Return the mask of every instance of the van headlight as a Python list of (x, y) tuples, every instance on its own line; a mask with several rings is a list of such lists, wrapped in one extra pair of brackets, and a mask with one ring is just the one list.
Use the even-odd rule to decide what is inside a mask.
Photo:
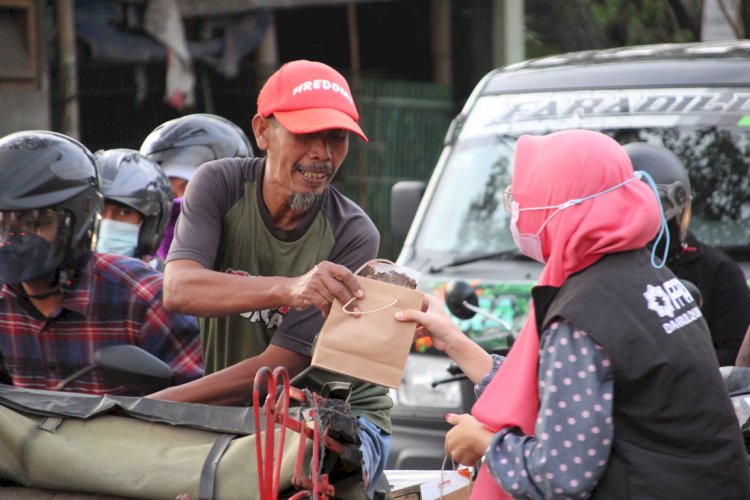
[(422, 407), (445, 408), (462, 408), (461, 382), (450, 382), (431, 387), (434, 381), (444, 379), (451, 376), (447, 370), (451, 361), (448, 357), (422, 354), (410, 354), (407, 359), (406, 365), (399, 390), (391, 389), (390, 393), (395, 405)]

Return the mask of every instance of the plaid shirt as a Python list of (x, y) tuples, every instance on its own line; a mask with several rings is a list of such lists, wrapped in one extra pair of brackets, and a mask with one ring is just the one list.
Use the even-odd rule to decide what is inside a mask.
[[(175, 385), (201, 377), (203, 372), (202, 351), (196, 318), (166, 311), (162, 302), (162, 274), (154, 270), (142, 261), (117, 255), (93, 253), (78, 273), (71, 290), (64, 294), (61, 311), (56, 317), (45, 318), (31, 305), (30, 301), (6, 284), (0, 290), (0, 368), (16, 387), (51, 390), (62, 379), (93, 363), (95, 352), (102, 347), (119, 344), (135, 344), (168, 363), (175, 372)], [(109, 393), (128, 393), (122, 389), (108, 384), (98, 370), (94, 370), (68, 385), (65, 390), (101, 395)]]

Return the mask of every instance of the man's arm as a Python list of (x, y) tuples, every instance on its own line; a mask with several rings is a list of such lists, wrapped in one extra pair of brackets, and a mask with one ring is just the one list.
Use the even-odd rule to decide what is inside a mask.
[(223, 273), (207, 269), (197, 262), (185, 258), (168, 262), (165, 268), (163, 299), (166, 308), (172, 311), (204, 317), (216, 317), (287, 305), (295, 309), (302, 310), (312, 306), (317, 307), (326, 316), (335, 297), (344, 304), (355, 296), (361, 298), (364, 292), (349, 269), (341, 265), (323, 261), (305, 274), (297, 277), (269, 277), (245, 276)]
[(310, 358), (275, 345), (270, 345), (264, 352), (257, 356), (245, 360), (197, 380), (181, 385), (168, 388), (148, 396), (153, 399), (220, 405), (241, 405), (252, 402), (253, 386), (255, 375), (260, 368), (267, 366), (272, 369), (278, 366), (285, 366), (291, 379), (309, 365)]

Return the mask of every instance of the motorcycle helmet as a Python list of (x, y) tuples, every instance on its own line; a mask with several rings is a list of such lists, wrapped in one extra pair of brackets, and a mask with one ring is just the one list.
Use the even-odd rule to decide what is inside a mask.
[(78, 141), (57, 132), (32, 130), (13, 133), (0, 138), (0, 282), (15, 284), (47, 276), (52, 284), (68, 285), (69, 279), (80, 263), (92, 250), (103, 203), (99, 190), (96, 166), (91, 152)]
[(140, 148), (140, 153), (152, 159), (163, 168), (167, 176), (189, 180), (200, 165), (204, 162), (220, 158), (249, 156), (253, 155), (252, 146), (245, 133), (234, 123), (222, 117), (213, 114), (195, 113), (168, 121), (158, 126), (146, 138)]
[(629, 156), (635, 171), (641, 170), (647, 172), (653, 179), (657, 186), (665, 217), (671, 230), (677, 238), (676, 243), (682, 245), (685, 241), (691, 216), (692, 195), (690, 182), (687, 171), (677, 155), (666, 148), (643, 142), (624, 144), (624, 148)]
[(135, 254), (138, 257), (154, 254), (162, 241), (171, 215), (173, 197), (169, 180), (163, 170), (152, 160), (131, 149), (119, 148), (120, 149), (99, 150), (94, 155), (99, 174), (101, 191), (105, 201), (114, 201), (138, 211), (143, 217), (138, 235), (138, 239)]

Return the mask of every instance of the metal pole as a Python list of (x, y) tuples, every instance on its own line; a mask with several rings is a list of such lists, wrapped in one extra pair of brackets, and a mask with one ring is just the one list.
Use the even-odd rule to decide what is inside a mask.
[(278, 44), (277, 37), (275, 17), (273, 11), (268, 13), (269, 18), (269, 23), (265, 33), (258, 47), (257, 53), (258, 75), (258, 88), (261, 88), (269, 76), (278, 68), (280, 63), (277, 45)]
[(525, 60), (525, 31), (524, 14), (525, 4), (524, 0), (493, 0), (493, 67), (500, 67)]
[(57, 11), (59, 54), (59, 84), (63, 102), (62, 127), (62, 133), (79, 140), (80, 138), (79, 113), (76, 48), (74, 16), (74, 9), (72, 0), (60, 0), (56, 1)]
[(356, 7), (351, 0), (347, 4), (347, 21), (349, 40), (350, 54), (352, 93), (357, 97), (361, 89), (361, 72), (360, 53), (358, 25)]
[(431, 3), (432, 41), (433, 75), (433, 81), (438, 84), (443, 85), (448, 85), (452, 84), (451, 30), (451, 20), (450, 16), (451, 4), (450, 0), (433, 0)]
[[(347, 4), (347, 21), (350, 52), (351, 78), (351, 90), (355, 98), (359, 98), (361, 93), (361, 74), (360, 43), (356, 7), (351, 0)], [(358, 191), (358, 203), (363, 209), (368, 210), (367, 181), (367, 174), (364, 163), (364, 150), (359, 144), (356, 150), (357, 181)]]

